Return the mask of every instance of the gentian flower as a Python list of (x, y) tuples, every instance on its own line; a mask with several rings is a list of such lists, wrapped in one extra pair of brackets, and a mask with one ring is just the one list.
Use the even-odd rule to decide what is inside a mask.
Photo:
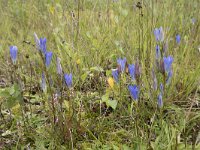
[(125, 70), (126, 64), (126, 58), (122, 59), (120, 57), (117, 61), (119, 67), (119, 71), (122, 72), (126, 71)]
[(46, 47), (46, 42), (47, 42), (46, 38), (42, 38), (44, 39), (40, 38), (40, 43), (39, 41), (40, 46), (39, 46), (42, 53), (45, 54), (47, 50)]
[(161, 55), (160, 49), (159, 45), (156, 45), (156, 59), (160, 59)]
[(119, 76), (118, 69), (114, 69), (113, 71), (112, 69), (112, 75), (115, 81), (118, 82), (119, 80)]
[(62, 73), (62, 71), (61, 60), (58, 56), (57, 59), (57, 73), (61, 75)]
[(168, 85), (170, 81), (173, 73), (172, 74), (172, 70), (170, 70), (167, 75), (167, 79), (166, 82)]
[(164, 92), (164, 88), (162, 83), (160, 85), (160, 89), (162, 95)]
[(17, 46), (10, 46), (10, 56), (13, 63), (16, 63), (17, 58), (17, 54), (18, 50)]
[(46, 90), (46, 84), (45, 75), (46, 74), (42, 73), (42, 77), (41, 88), (43, 92)]
[(129, 85), (128, 88), (133, 99), (137, 101), (139, 96), (139, 90), (137, 86), (135, 85), (131, 86), (133, 85)]
[(133, 64), (129, 64), (128, 66), (128, 70), (133, 81), (135, 78), (135, 65)]
[(159, 28), (155, 28), (154, 33), (154, 35), (156, 39), (156, 41), (162, 41), (160, 42), (164, 41), (164, 35), (163, 28), (161, 27)]
[(195, 24), (196, 20), (195, 18), (192, 18), (191, 21), (193, 25)]
[(178, 33), (176, 36), (176, 42), (179, 44), (181, 40), (181, 37)]
[(53, 53), (51, 52), (46, 52), (45, 55), (45, 63), (46, 67), (49, 67), (50, 64), (52, 59)]
[(171, 66), (173, 61), (173, 57), (171, 56), (167, 56), (169, 57), (164, 57), (163, 59), (165, 72), (167, 73), (171, 70)]
[(64, 74), (64, 76), (65, 82), (68, 88), (71, 88), (72, 86), (72, 74), (71, 73), (69, 74)]
[(162, 95), (161, 92), (158, 96), (158, 107), (161, 108), (163, 107), (163, 104)]

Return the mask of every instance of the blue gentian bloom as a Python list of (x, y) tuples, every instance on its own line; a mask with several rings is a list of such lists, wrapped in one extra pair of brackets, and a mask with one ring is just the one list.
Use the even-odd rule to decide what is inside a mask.
[(45, 75), (46, 74), (42, 73), (42, 77), (41, 88), (43, 92), (46, 90), (46, 84)]
[(139, 90), (137, 86), (135, 85), (129, 85), (128, 88), (133, 99), (137, 101), (139, 96)]
[(195, 24), (196, 20), (195, 18), (192, 18), (191, 21), (193, 25)]
[(178, 33), (176, 36), (176, 42), (179, 44), (181, 40), (181, 37)]
[(162, 41), (160, 42), (164, 41), (164, 35), (163, 28), (161, 27), (159, 28), (155, 28), (154, 33), (154, 34), (156, 41)]
[(159, 45), (156, 45), (156, 59), (160, 59), (161, 56), (160, 47)]
[(58, 56), (57, 59), (57, 73), (61, 75), (62, 73), (62, 71), (61, 60)]
[(117, 61), (119, 67), (120, 67), (119, 71), (122, 72), (126, 71), (125, 70), (126, 64), (126, 58), (121, 59), (120, 57)]
[(133, 64), (129, 64), (128, 66), (128, 70), (133, 81), (135, 78), (135, 65)]
[(69, 74), (64, 74), (64, 76), (65, 82), (68, 88), (71, 88), (72, 86), (72, 74), (71, 73)]
[(162, 95), (164, 92), (164, 88), (162, 83), (160, 85), (160, 89)]
[(162, 95), (161, 92), (158, 96), (158, 107), (161, 108), (163, 107), (163, 104)]
[(10, 46), (10, 56), (13, 63), (16, 63), (17, 58), (17, 54), (18, 50), (17, 46)]
[(164, 57), (163, 59), (165, 72), (167, 73), (171, 70), (171, 66), (173, 61), (173, 57), (171, 56), (167, 56), (169, 57)]
[(171, 80), (171, 78), (173, 74), (172, 70), (170, 70), (167, 75), (167, 78), (166, 83), (169, 84)]
[(46, 67), (49, 67), (50, 64), (52, 59), (53, 53), (51, 52), (46, 52), (45, 55), (45, 63)]
[(39, 46), (42, 53), (45, 54), (47, 50), (46, 47), (46, 42), (47, 42), (46, 38), (40, 38), (40, 43), (39, 41), (40, 46)]
[(115, 81), (118, 82), (119, 80), (119, 74), (117, 69), (113, 69), (115, 70), (112, 70), (112, 75)]

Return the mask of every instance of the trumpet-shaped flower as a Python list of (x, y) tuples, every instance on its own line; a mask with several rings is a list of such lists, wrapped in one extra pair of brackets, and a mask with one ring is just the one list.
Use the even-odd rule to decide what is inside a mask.
[(62, 73), (62, 71), (61, 60), (58, 56), (57, 59), (57, 73), (61, 75)]
[(172, 70), (170, 70), (167, 75), (167, 78), (166, 83), (169, 84), (171, 80), (171, 78), (173, 74)]
[(164, 92), (164, 88), (162, 83), (160, 85), (160, 89), (162, 95)]
[(46, 84), (45, 75), (46, 74), (42, 73), (42, 79), (41, 84), (41, 88), (43, 92), (46, 91)]
[(125, 71), (126, 63), (126, 58), (121, 59), (120, 57), (117, 61), (119, 68), (120, 73), (121, 72), (124, 72)]
[(155, 28), (154, 33), (154, 34), (156, 41), (162, 41), (160, 42), (164, 41), (164, 35), (163, 28), (161, 27), (159, 28)]
[(139, 90), (137, 86), (135, 85), (129, 85), (128, 88), (130, 92), (132, 98), (137, 101), (139, 96)]
[(71, 88), (72, 86), (72, 74), (71, 73), (69, 74), (64, 74), (64, 76), (65, 82), (68, 88)]
[(46, 52), (45, 55), (45, 63), (46, 67), (49, 67), (50, 64), (52, 59), (53, 53), (51, 52)]
[(181, 37), (178, 33), (176, 36), (176, 42), (179, 44), (181, 40)]
[(17, 54), (18, 50), (17, 46), (10, 46), (10, 56), (13, 63), (16, 63), (17, 58)]
[(130, 75), (133, 81), (135, 78), (135, 65), (133, 64), (129, 64), (128, 66), (128, 70)]
[(164, 57), (163, 59), (164, 65), (164, 69), (167, 74), (171, 69), (172, 64), (173, 60), (173, 57), (171, 56), (167, 56), (169, 57)]
[(195, 24), (196, 20), (195, 18), (192, 18), (191, 21), (193, 25)]
[(39, 45), (41, 51), (44, 55), (47, 51), (46, 46), (46, 42), (47, 42), (46, 38), (42, 38), (44, 39), (40, 38)]
[(161, 92), (158, 96), (158, 107), (161, 108), (163, 107), (163, 104), (162, 95)]
[(117, 69), (113, 69), (115, 70), (112, 70), (112, 75), (116, 83), (117, 82), (119, 81), (119, 74)]
[(160, 49), (159, 45), (156, 45), (156, 59), (160, 59), (161, 55)]

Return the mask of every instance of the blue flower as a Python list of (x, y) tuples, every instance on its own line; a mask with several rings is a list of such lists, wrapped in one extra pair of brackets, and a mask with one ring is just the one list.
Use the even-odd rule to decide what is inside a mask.
[(45, 54), (47, 50), (46, 47), (46, 42), (47, 42), (46, 38), (42, 38), (44, 39), (40, 38), (39, 45), (40, 49), (43, 54)]
[(17, 54), (18, 50), (17, 46), (10, 46), (10, 56), (13, 63), (16, 63), (17, 58)]
[(50, 64), (52, 59), (53, 53), (51, 52), (46, 52), (45, 55), (45, 63), (46, 67), (49, 67)]
[(41, 88), (43, 92), (46, 90), (46, 84), (45, 75), (46, 74), (42, 73), (42, 77)]
[(160, 85), (160, 89), (162, 95), (164, 92), (164, 88), (162, 83)]
[(160, 59), (161, 55), (160, 49), (159, 45), (156, 45), (156, 59)]
[(129, 64), (128, 66), (128, 70), (133, 81), (135, 78), (135, 65), (133, 64)]
[(115, 81), (118, 82), (119, 80), (119, 74), (117, 69), (113, 69), (115, 70), (112, 70), (112, 75)]
[(72, 74), (71, 73), (69, 74), (64, 74), (65, 82), (68, 88), (71, 88), (72, 86)]
[(163, 107), (163, 104), (162, 95), (161, 92), (158, 96), (158, 107), (161, 108)]
[(181, 37), (178, 33), (176, 36), (176, 42), (179, 44), (181, 40)]
[(159, 28), (155, 28), (154, 33), (154, 34), (156, 41), (162, 41), (160, 42), (164, 41), (164, 35), (163, 28), (161, 27)]
[(129, 85), (128, 88), (133, 99), (137, 101), (139, 96), (139, 90), (137, 86), (135, 85), (131, 86), (133, 85)]
[(122, 72), (126, 71), (125, 70), (126, 64), (126, 58), (122, 59), (120, 57), (117, 61), (119, 67), (119, 71)]
[(167, 73), (171, 70), (171, 66), (173, 61), (173, 57), (171, 56), (167, 56), (169, 57), (164, 57), (163, 59), (165, 72)]
[(57, 73), (61, 75), (62, 73), (62, 71), (61, 60), (58, 56), (57, 59)]
[(166, 83), (169, 84), (171, 80), (173, 74), (172, 70), (170, 70), (167, 75), (167, 78)]
[(195, 18), (192, 18), (191, 21), (193, 25), (195, 24), (196, 20)]

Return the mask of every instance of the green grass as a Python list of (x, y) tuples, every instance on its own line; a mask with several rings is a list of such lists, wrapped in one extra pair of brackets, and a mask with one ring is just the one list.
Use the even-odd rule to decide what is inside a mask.
[[(53, 0), (31, 0), (27, 1), (19, 0), (0, 0), (0, 81), (1, 85), (0, 90), (0, 149), (36, 149), (40, 150), (47, 149), (73, 149), (126, 150), (139, 149), (171, 150), (200, 149), (200, 109), (198, 104), (200, 100), (200, 65), (199, 61), (200, 55), (200, 14), (198, 1), (176, 0), (141, 0), (142, 8), (138, 9), (136, 0), (93, 0)], [(160, 90), (153, 90), (152, 68), (156, 73), (158, 85), (164, 81), (164, 75), (156, 69), (155, 57), (156, 53), (155, 49), (156, 45), (154, 34), (154, 29), (162, 26), (164, 30), (164, 42), (159, 46), (167, 46), (167, 55), (173, 56), (173, 74), (170, 84), (165, 86), (163, 98), (163, 108), (157, 108), (157, 98)], [(119, 85), (115, 81), (112, 89), (108, 83), (108, 78), (112, 76), (112, 69), (117, 68), (117, 60), (116, 59), (126, 57), (129, 64), (135, 63), (138, 59), (142, 73), (136, 81), (132, 81), (127, 73), (122, 74)], [(40, 52), (35, 48), (34, 32), (40, 37), (47, 37), (47, 50), (53, 52), (53, 57), (50, 67), (46, 70)], [(64, 73), (73, 73), (73, 88), (69, 89), (63, 83), (64, 79), (56, 73), (56, 57), (60, 57)], [(141, 88), (138, 102), (133, 101), (127, 88), (128, 84), (136, 84)], [(13, 65), (10, 58), (9, 49), (10, 45), (16, 45), (18, 49), (17, 65)], [(46, 74), (47, 90), (44, 92), (40, 89), (42, 72)], [(175, 38), (176, 34), (181, 34), (181, 43), (177, 44)], [(56, 98), (56, 93), (61, 90), (61, 96)], [(54, 116), (59, 119), (55, 124), (53, 120)], [(54, 104), (54, 109), (52, 103), (52, 99), (57, 100)], [(197, 19), (193, 25), (192, 18)], [(50, 87), (48, 82), (54, 83)]]

